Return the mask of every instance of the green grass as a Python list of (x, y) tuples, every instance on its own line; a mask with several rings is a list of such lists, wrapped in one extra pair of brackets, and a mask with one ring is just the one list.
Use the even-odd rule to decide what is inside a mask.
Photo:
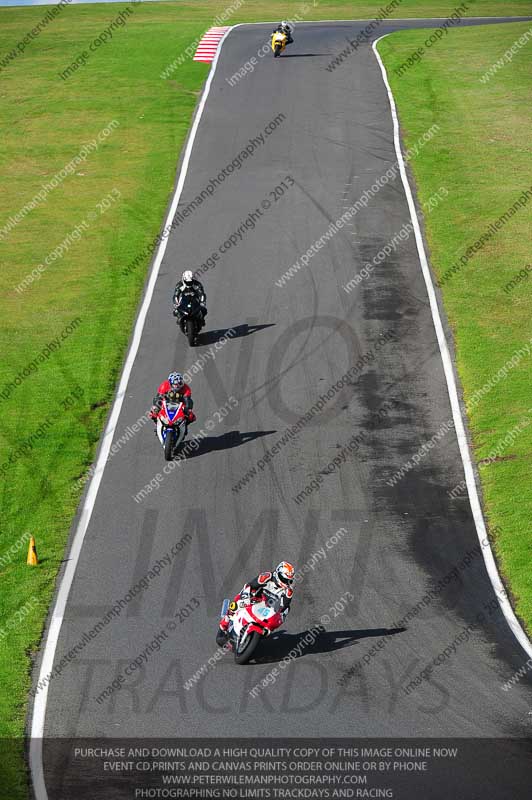
[[(431, 260), (437, 280), (441, 281), (445, 309), (454, 334), (458, 369), (464, 390), (475, 457), (478, 461), (487, 517), (493, 536), (501, 573), (511, 592), (518, 616), (532, 633), (532, 582), (530, 578), (532, 501), (532, 353), (525, 357), (478, 402), (471, 401), (476, 392), (532, 337), (532, 276), (505, 291), (510, 280), (526, 265), (531, 265), (532, 198), (456, 273), (447, 272), (456, 259), (481, 236), (487, 226), (512, 206), (523, 190), (532, 187), (532, 38), (486, 83), (479, 79), (525, 31), (532, 29), (532, 23), (513, 23), (505, 26), (453, 31), (408, 71), (394, 72), (426, 38), (426, 32), (401, 32), (384, 39), (379, 45), (398, 107), (404, 142), (407, 147), (435, 122), (441, 127), (437, 135), (411, 163), (421, 203), (442, 185), (448, 189), (449, 196), (425, 221)], [(500, 457), (482, 464), (500, 444)], [(519, 426), (508, 440), (503, 446), (504, 437)]]
[[(25, 796), (26, 779), (20, 758), (32, 659), (37, 649), (80, 491), (77, 481), (91, 462), (114, 391), (148, 265), (148, 257), (125, 279), (120, 273), (157, 235), (173, 184), (175, 167), (208, 66), (187, 60), (165, 81), (158, 76), (228, 7), (225, 0), (135, 5), (126, 25), (66, 82), (58, 76), (117, 15), (126, 5), (67, 6), (48, 28), (0, 72), (0, 113), (3, 124), (0, 158), (0, 227), (112, 120), (120, 123), (93, 154), (0, 242), (1, 347), (0, 391), (76, 317), (82, 321), (51, 356), (6, 399), (0, 398), (0, 467), (13, 452), (17, 457), (1, 479), (0, 558), (26, 530), (36, 535), (40, 566), (25, 567), (25, 545), (0, 570), (0, 614), (6, 633), (0, 649), (0, 737), (13, 737), (16, 744), (2, 759), (2, 787), (13, 800)], [(488, 89), (491, 112), (464, 123), (482, 86), (471, 83), (466, 100), (460, 94), (464, 87), (459, 36), (476, 43), (479, 65), (488, 66), (513, 34), (493, 30), (452, 33), (415, 74), (402, 80), (401, 91), (416, 93), (419, 118), (403, 116), (410, 138), (432, 118), (435, 101), (431, 83), (444, 88), (446, 69), (456, 78), (451, 100), (467, 113), (447, 125), (454, 135), (466, 125), (470, 134), (452, 145), (446, 128), (437, 162), (447, 179), (448, 172), (485, 180), (485, 214), (507, 202), (496, 181), (511, 171), (517, 185), (526, 171), (524, 161), (530, 153), (525, 115), (523, 53)], [(449, 311), (459, 338), (460, 369), (467, 391), (472, 391), (494, 364), (499, 363), (530, 318), (525, 289), (503, 298), (494, 277), (492, 314), (462, 321), (460, 288), (467, 272), (449, 286)], [(497, 543), (507, 572), (515, 575), (518, 588), (524, 581), (524, 566), (513, 551), (510, 534), (525, 523), (524, 502), (517, 509), (508, 491), (524, 461), (524, 440), (518, 440), (519, 458), (485, 469), (486, 496), (494, 519), (504, 518), (506, 541)], [(305, 2), (249, 0), (228, 21), (373, 17), (383, 3), (327, 0)], [(496, 433), (520, 414), (527, 378), (521, 374), (521, 390), (512, 394), (510, 407), (501, 385), (473, 419), (476, 442), (487, 452)], [(21, 295), (13, 288), (113, 191), (121, 196), (103, 215), (97, 215), (81, 238)], [(0, 9), (0, 61), (46, 13), (46, 7)], [(436, 256), (438, 239), (447, 243), (460, 227), (471, 227), (467, 194), (456, 181), (464, 206), (453, 202), (453, 223), (430, 232)], [(438, 0), (404, 0), (395, 16), (448, 16), (457, 3)], [(530, 0), (503, 3), (479, 0), (468, 9), (472, 15), (529, 14)], [(525, 235), (496, 255), (501, 285), (526, 253)], [(19, 451), (27, 405), (47, 423), (47, 429), (26, 453)], [(484, 151), (505, 156), (490, 164), (477, 146), (476, 124), (483, 135), (490, 129), (494, 140)], [(420, 159), (422, 193), (429, 194), (436, 179)], [(79, 386), (81, 397), (65, 409), (62, 404)], [(17, 619), (26, 601), (32, 601), (27, 616)], [(519, 587), (519, 610), (529, 601)], [(441, 78), (427, 76), (429, 70), (444, 69)], [(392, 44), (388, 39), (383, 47), (392, 57)], [(506, 240), (507, 232), (496, 241), (499, 249)], [(467, 285), (466, 297), (480, 290)], [(463, 329), (472, 327), (473, 336), (464, 336)], [(519, 472), (524, 499), (527, 488)], [(482, 310), (490, 304), (483, 294)]]

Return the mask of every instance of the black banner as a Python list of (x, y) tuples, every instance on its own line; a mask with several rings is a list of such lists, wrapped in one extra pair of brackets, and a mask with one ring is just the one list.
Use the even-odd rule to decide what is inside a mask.
[(287, 798), (298, 800), (306, 798), (394, 798), (398, 800), (466, 800), (476, 798), (524, 800), (532, 795), (532, 739), (359, 739), (355, 738), (217, 739), (49, 739), (33, 743), (33, 756), (42, 743), (42, 759), (32, 759), (32, 768), (42, 763), (48, 800), (155, 800), (166, 798)]

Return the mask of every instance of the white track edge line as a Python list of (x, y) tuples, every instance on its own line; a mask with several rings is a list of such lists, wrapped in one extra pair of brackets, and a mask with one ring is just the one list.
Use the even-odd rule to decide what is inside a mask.
[(390, 34), (384, 34), (371, 45), (381, 69), (383, 79), (388, 95), (393, 121), (395, 149), (415, 235), (419, 258), (428, 294), (431, 312), (440, 350), (452, 412), (453, 419), (464, 470), (470, 505), (485, 565), (494, 591), (509, 626), (517, 640), (528, 656), (532, 658), (532, 643), (517, 619), (506, 594), (488, 538), (482, 510), (477, 490), (469, 447), (465, 430), (452, 363), (441, 319), (414, 201), (406, 170), (401, 148), (398, 116), (395, 102), (384, 64), (377, 49), (377, 43)]
[[(37, 686), (52, 669), (64, 613), (86, 533), (92, 514), (128, 384), (139, 347), (143, 330), (169, 237), (165, 236), (159, 245), (142, 303), (135, 325), (132, 340), (123, 369), (109, 421), (104, 432), (94, 474), (91, 480), (69, 553), (67, 565), (59, 586), (52, 616), (46, 638)], [(42, 746), (49, 682), (34, 697), (30, 735), (29, 760), (33, 790), (36, 800), (49, 800), (43, 775)], [(222, 44), (231, 31), (231, 26), (221, 39), (194, 119), (186, 146), (178, 181), (166, 220), (164, 229), (172, 223), (183, 188), (196, 135), (210, 90)]]

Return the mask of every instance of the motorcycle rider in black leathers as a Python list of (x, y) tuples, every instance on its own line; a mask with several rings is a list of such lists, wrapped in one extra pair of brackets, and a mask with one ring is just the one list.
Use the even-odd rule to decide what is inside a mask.
[(283, 33), (287, 36), (287, 40), (286, 45), (293, 43), (294, 40), (292, 36), (292, 30), (289, 24), (284, 20), (274, 29), (273, 33), (279, 32)]
[(192, 289), (196, 294), (199, 300), (204, 323), (207, 314), (206, 301), (206, 294), (203, 286), (201, 282), (195, 279), (191, 270), (187, 270), (183, 272), (182, 279), (177, 284), (174, 291), (173, 301), (174, 309), (174, 316), (178, 316), (178, 306), (182, 293), (186, 290)]

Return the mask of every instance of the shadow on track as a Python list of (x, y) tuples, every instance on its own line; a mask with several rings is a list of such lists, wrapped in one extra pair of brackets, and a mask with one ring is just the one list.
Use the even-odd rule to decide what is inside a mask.
[(254, 431), (242, 433), (239, 431), (231, 431), (218, 436), (209, 436), (198, 441), (199, 448), (186, 454), (185, 461), (214, 451), (225, 450), (240, 446), (252, 441), (260, 437), (276, 433), (276, 429), (268, 431)]
[[(257, 654), (253, 659), (253, 663), (260, 664), (279, 662), (284, 658), (295, 648), (300, 648), (290, 658), (299, 658), (306, 655), (312, 655), (326, 653), (352, 646), (364, 638), (388, 636), (395, 635), (404, 632), (407, 628), (379, 628), (373, 629), (327, 631), (320, 632), (313, 643), (308, 644), (303, 640), (312, 631), (308, 630), (295, 634), (290, 634), (283, 632), (269, 636), (267, 643), (261, 642)], [(264, 646), (264, 655), (261, 655), (263, 644)]]
[(209, 345), (215, 344), (232, 331), (234, 332), (228, 339), (235, 339), (250, 335), (264, 329), (275, 326), (276, 323), (269, 323), (271, 324), (254, 325), (242, 324), (232, 328), (227, 328), (201, 332), (198, 336), (196, 348)]

